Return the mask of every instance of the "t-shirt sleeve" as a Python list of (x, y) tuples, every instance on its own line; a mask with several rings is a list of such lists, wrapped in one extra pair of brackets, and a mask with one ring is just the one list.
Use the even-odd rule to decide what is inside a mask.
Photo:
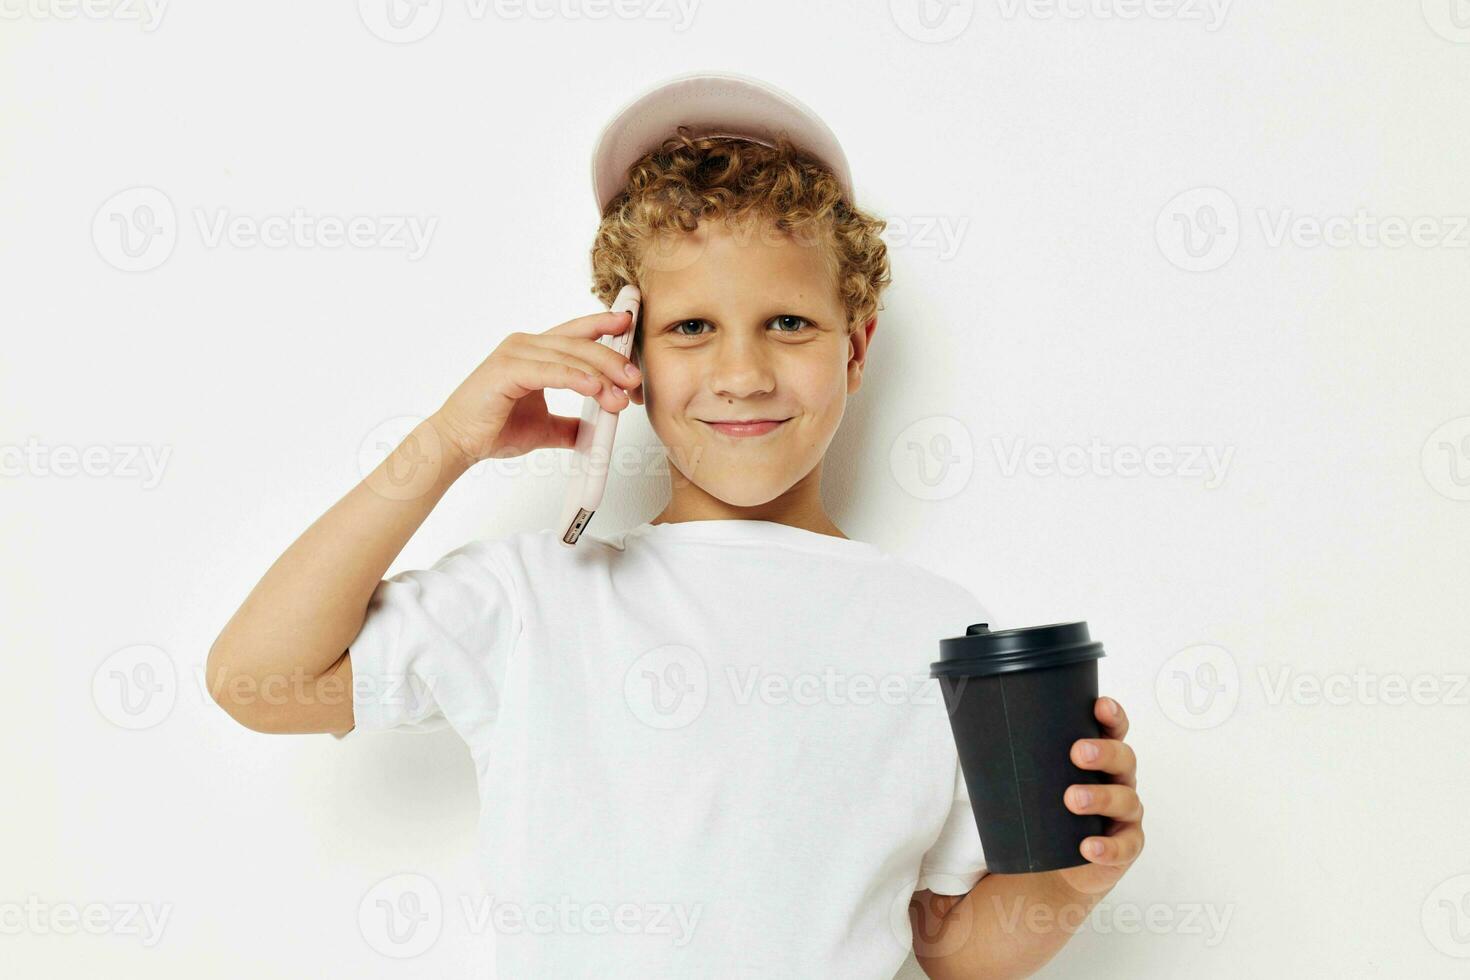
[(915, 890), (925, 890), (944, 895), (964, 895), (988, 872), (975, 817), (963, 773), (955, 757), (954, 797), (950, 804), (948, 815), (938, 838), (923, 856)]
[(474, 542), (447, 553), (429, 568), (400, 572), (380, 582), (370, 599), (363, 624), (349, 648), (355, 728), (338, 739), (369, 731), (431, 732), (452, 726), (468, 740), (477, 726), (492, 726), (498, 714), (505, 670), (520, 631), (521, 620), (510, 554), (503, 542)]

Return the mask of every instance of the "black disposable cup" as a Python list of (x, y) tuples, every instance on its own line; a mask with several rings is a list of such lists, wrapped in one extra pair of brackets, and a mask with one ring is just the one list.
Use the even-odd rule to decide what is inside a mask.
[(985, 623), (970, 625), (964, 636), (940, 640), (940, 660), (930, 666), (942, 689), (959, 758), (976, 819), (988, 872), (1006, 874), (1040, 872), (1087, 864), (1079, 849), (1084, 838), (1104, 834), (1104, 819), (1098, 815), (1077, 815), (1066, 808), (1063, 796), (1068, 785), (1103, 783), (1106, 775), (1074, 766), (1069, 754), (1076, 739), (1101, 737), (1093, 708), (1098, 695), (1097, 659), (1105, 655), (1100, 643), (1092, 641), (1085, 621), (991, 632)]

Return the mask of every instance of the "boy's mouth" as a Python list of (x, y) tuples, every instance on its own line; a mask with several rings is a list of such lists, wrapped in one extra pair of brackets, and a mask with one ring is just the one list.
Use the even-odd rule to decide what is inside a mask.
[(764, 435), (775, 430), (790, 418), (780, 419), (756, 419), (744, 420), (740, 419), (715, 421), (707, 420), (700, 420), (717, 432), (728, 436), (740, 438)]

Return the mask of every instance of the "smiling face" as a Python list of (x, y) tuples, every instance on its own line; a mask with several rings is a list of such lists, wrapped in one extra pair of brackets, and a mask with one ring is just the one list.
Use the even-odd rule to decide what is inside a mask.
[[(692, 520), (720, 516), (752, 516), (762, 519), (796, 510), (820, 513), (820, 463), (844, 415), (847, 396), (858, 391), (868, 343), (877, 319), (851, 332), (824, 246), (786, 236), (756, 218), (732, 230), (721, 221), (700, 223), (696, 230), (666, 239), (641, 275), (640, 363), (645, 382), (632, 392), (633, 402), (646, 405), (649, 422), (668, 452), (669, 464), (686, 480), (675, 479), (670, 511)], [(714, 424), (729, 421), (770, 420), (780, 423), (743, 432)]]

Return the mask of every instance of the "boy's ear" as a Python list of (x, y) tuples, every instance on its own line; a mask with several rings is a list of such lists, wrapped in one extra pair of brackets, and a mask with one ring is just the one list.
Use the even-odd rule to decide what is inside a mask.
[(851, 352), (848, 364), (848, 394), (854, 394), (861, 386), (862, 374), (871, 340), (877, 324), (876, 314), (867, 320), (863, 326), (849, 334)]

